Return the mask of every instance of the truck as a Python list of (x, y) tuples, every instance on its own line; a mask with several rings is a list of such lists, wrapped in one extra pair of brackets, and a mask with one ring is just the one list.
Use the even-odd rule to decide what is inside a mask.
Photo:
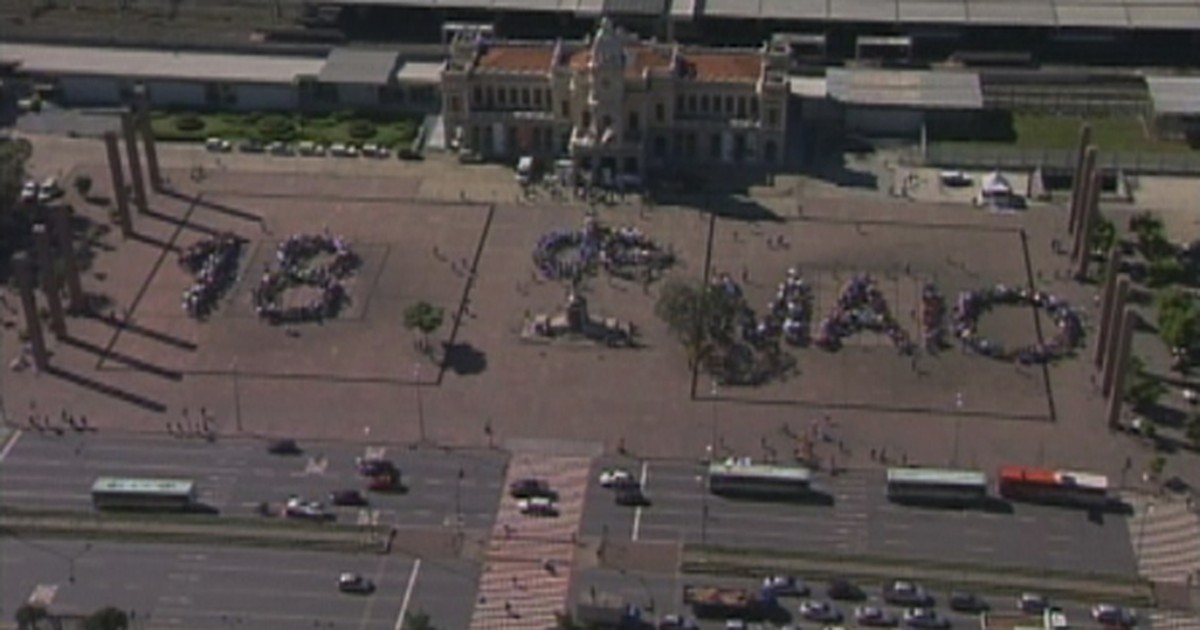
[(685, 585), (683, 595), (684, 603), (692, 607), (693, 611), (698, 617), (717, 618), (732, 618), (751, 619), (761, 617), (776, 604), (773, 596), (769, 593), (743, 588), (733, 588), (691, 585)]

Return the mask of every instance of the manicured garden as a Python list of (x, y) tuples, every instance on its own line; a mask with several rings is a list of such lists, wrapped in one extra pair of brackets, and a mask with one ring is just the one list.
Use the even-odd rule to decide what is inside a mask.
[(1002, 147), (1030, 150), (1074, 150), (1077, 146), (1081, 123), (1088, 122), (1092, 128), (1092, 142), (1105, 152), (1122, 153), (1185, 153), (1192, 150), (1186, 143), (1155, 138), (1141, 118), (1129, 116), (1117, 117), (1097, 117), (1063, 116), (995, 111), (987, 114), (965, 135), (961, 127), (951, 130), (938, 130), (934, 124), (930, 129), (930, 141), (951, 145), (973, 145), (981, 148)]
[(415, 118), (400, 116), (365, 116), (347, 112), (318, 115), (267, 113), (220, 113), (164, 112), (153, 112), (151, 123), (155, 136), (162, 141), (198, 142), (214, 137), (231, 141), (254, 140), (262, 142), (311, 142), (328, 144), (371, 143), (391, 148), (406, 148), (416, 136), (419, 123)]

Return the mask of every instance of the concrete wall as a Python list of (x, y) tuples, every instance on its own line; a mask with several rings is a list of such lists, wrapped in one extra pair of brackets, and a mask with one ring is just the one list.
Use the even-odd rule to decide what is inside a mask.
[(337, 84), (338, 102), (340, 106), (352, 108), (373, 108), (378, 106), (380, 102), (380, 87), (375, 85), (353, 84)]
[(122, 82), (118, 78), (104, 77), (63, 76), (59, 78), (57, 84), (65, 102), (72, 105), (115, 105), (121, 102), (121, 88)]
[(146, 85), (147, 93), (151, 104), (155, 106), (175, 106), (200, 107), (206, 104), (206, 84), (197, 82), (177, 81), (148, 81)]
[(919, 136), (924, 114), (918, 110), (898, 108), (863, 107), (848, 106), (845, 111), (845, 125), (847, 131), (866, 135), (887, 136), (915, 137)]
[(289, 110), (296, 109), (299, 105), (299, 91), (297, 86), (284, 84), (235, 84), (230, 87), (234, 95), (234, 102), (229, 106), (233, 109), (250, 111), (283, 110)]

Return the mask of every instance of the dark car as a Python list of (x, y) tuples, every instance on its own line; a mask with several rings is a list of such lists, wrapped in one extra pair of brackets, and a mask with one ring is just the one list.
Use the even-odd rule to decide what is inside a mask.
[(336, 506), (364, 506), (368, 504), (366, 499), (358, 490), (340, 490), (329, 493), (329, 503)]
[(238, 147), (241, 152), (248, 153), (264, 153), (267, 147), (261, 142), (253, 139), (249, 139), (240, 143)]
[(982, 613), (990, 610), (990, 604), (979, 596), (969, 592), (953, 592), (949, 599), (949, 605), (951, 609), (958, 612), (973, 613)]
[(526, 478), (517, 480), (511, 483), (509, 489), (510, 494), (513, 498), (524, 499), (539, 497), (551, 498), (555, 498), (555, 494), (545, 480), (533, 478)]
[(374, 583), (369, 579), (355, 573), (343, 573), (339, 576), (338, 583), (339, 592), (366, 595), (372, 593), (375, 589)]
[(615, 494), (615, 502), (617, 505), (634, 507), (643, 507), (651, 505), (649, 499), (643, 492), (639, 486), (627, 486), (619, 489)]
[(364, 477), (375, 477), (388, 474), (394, 474), (398, 476), (399, 470), (392, 461), (384, 459), (364, 458), (356, 458), (356, 467), (359, 474)]
[(275, 455), (300, 455), (302, 451), (296, 441), (292, 439), (278, 439), (269, 443), (267, 449), (268, 453)]
[(872, 606), (860, 606), (855, 611), (855, 620), (859, 626), (889, 628), (897, 626), (899, 621), (896, 616), (878, 607)]
[(933, 603), (933, 598), (925, 589), (915, 582), (904, 580), (895, 580), (883, 588), (883, 598), (887, 603), (897, 605), (909, 607), (930, 607)]
[(904, 612), (904, 620), (906, 626), (915, 630), (946, 630), (952, 626), (950, 622), (947, 618), (940, 616), (935, 610), (928, 608), (912, 608)]
[(816, 600), (802, 602), (798, 610), (800, 615), (805, 619), (818, 622), (831, 624), (841, 622), (843, 618), (841, 611), (834, 607), (828, 602)]
[(762, 590), (770, 593), (777, 597), (804, 597), (809, 595), (810, 590), (807, 584), (793, 576), (781, 575), (775, 575), (764, 578), (762, 585)]
[(834, 600), (847, 601), (861, 601), (866, 599), (866, 595), (864, 591), (855, 584), (847, 580), (841, 579), (836, 579), (831, 581), (827, 590), (827, 596)]

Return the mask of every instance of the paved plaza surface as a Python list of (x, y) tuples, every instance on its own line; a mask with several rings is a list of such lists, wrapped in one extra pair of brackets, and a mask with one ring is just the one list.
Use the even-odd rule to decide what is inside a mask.
[[(401, 609), (426, 611), (440, 628), (465, 628), (478, 580), (478, 568), (464, 561), (426, 559), (418, 560), (395, 555), (318, 553), (296, 550), (215, 549), (183, 545), (140, 545), (105, 542), (43, 541), (7, 538), (0, 559), (0, 611), (6, 619), (30, 597), (38, 597), (60, 612), (85, 614), (112, 603), (136, 615), (135, 627), (155, 628), (220, 629), (350, 628), (390, 630), (397, 627)], [(358, 572), (376, 582), (377, 592), (369, 597), (338, 593), (337, 578), (344, 571)]]

